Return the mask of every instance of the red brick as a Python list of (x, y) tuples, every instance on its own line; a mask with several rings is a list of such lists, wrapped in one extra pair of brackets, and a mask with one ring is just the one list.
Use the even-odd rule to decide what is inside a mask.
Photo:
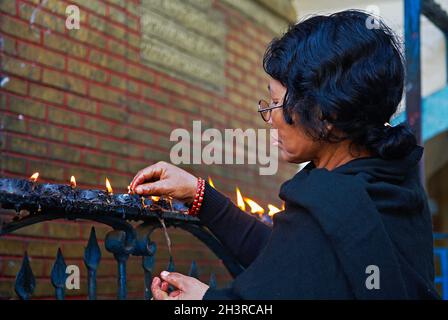
[(64, 100), (64, 92), (60, 90), (55, 89), (48, 87), (43, 86), (32, 83), (31, 85), (30, 83), (30, 95), (33, 97), (45, 100), (53, 103), (62, 104)]
[(10, 34), (22, 38), (23, 38), (29, 41), (38, 42), (40, 41), (40, 31), (35, 29), (34, 30), (30, 29), (28, 24), (20, 20), (6, 15), (2, 15), (0, 22), (0, 32)]
[(55, 52), (38, 46), (32, 45), (25, 43), (19, 43), (18, 52), (20, 57), (24, 58), (30, 61), (39, 63), (56, 68), (60, 69), (64, 69), (65, 63), (65, 59), (64, 55)]

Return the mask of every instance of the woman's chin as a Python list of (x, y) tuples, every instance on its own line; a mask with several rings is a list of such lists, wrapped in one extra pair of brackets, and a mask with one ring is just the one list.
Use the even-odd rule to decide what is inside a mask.
[(279, 151), (280, 158), (281, 160), (289, 163), (293, 163), (297, 164), (305, 162), (310, 160), (303, 159), (305, 158), (300, 156), (299, 156), (289, 153), (284, 150), (280, 148), (279, 149), (280, 153)]
[(284, 149), (279, 148), (280, 152), (280, 156), (281, 160), (288, 162), (294, 162), (294, 160), (292, 156), (283, 150)]

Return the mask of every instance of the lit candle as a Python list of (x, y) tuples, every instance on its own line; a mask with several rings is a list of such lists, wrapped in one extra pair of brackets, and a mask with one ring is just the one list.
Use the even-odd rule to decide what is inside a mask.
[(244, 201), (249, 205), (250, 209), (250, 212), (253, 214), (259, 214), (257, 215), (261, 218), (265, 210), (257, 203), (251, 199), (246, 197), (245, 196)]
[(242, 210), (245, 211), (246, 209), (246, 207), (242, 196), (240, 191), (238, 187), (236, 187), (237, 202), (237, 206)]
[(35, 189), (37, 180), (39, 176), (39, 172), (35, 172), (34, 174), (30, 176), (29, 180), (32, 184), (32, 190), (34, 190)]
[(272, 217), (277, 213), (281, 211), (280, 209), (273, 205), (269, 204), (268, 203), (268, 207), (269, 211), (268, 214), (271, 218)]
[(29, 180), (34, 183), (38, 181), (37, 180), (39, 176), (39, 172), (35, 172), (34, 174), (30, 176)]
[(106, 190), (109, 195), (113, 195), (113, 190), (109, 181), (107, 177), (106, 178)]
[(212, 181), (211, 177), (208, 177), (208, 181), (209, 185), (213, 187), (214, 189), (215, 187), (213, 181)]
[(74, 176), (71, 176), (70, 182), (70, 186), (74, 189), (76, 188), (76, 180)]

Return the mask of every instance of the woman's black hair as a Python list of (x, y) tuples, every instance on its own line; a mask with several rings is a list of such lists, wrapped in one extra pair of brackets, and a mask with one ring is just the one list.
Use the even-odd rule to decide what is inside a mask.
[[(333, 142), (348, 139), (356, 146), (364, 147), (372, 153), (385, 159), (400, 158), (408, 154), (416, 144), (416, 139), (407, 125), (385, 126), (396, 111), (402, 97), (405, 77), (404, 62), (399, 41), (393, 31), (378, 18), (362, 11), (348, 10), (326, 16), (320, 15), (311, 17), (292, 26), (282, 37), (271, 42), (265, 54), (263, 63), (265, 71), (287, 88), (283, 109), (286, 122), (292, 125), (297, 119), (309, 135), (318, 140)], [(328, 131), (329, 123), (333, 129)], [(375, 18), (375, 24), (370, 23)]]

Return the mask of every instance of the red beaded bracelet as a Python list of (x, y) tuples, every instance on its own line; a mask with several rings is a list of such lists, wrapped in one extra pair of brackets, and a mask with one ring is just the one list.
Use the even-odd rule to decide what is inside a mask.
[(196, 193), (191, 207), (188, 211), (188, 215), (194, 216), (198, 215), (199, 211), (201, 207), (204, 195), (205, 185), (205, 180), (200, 177), (198, 177)]

